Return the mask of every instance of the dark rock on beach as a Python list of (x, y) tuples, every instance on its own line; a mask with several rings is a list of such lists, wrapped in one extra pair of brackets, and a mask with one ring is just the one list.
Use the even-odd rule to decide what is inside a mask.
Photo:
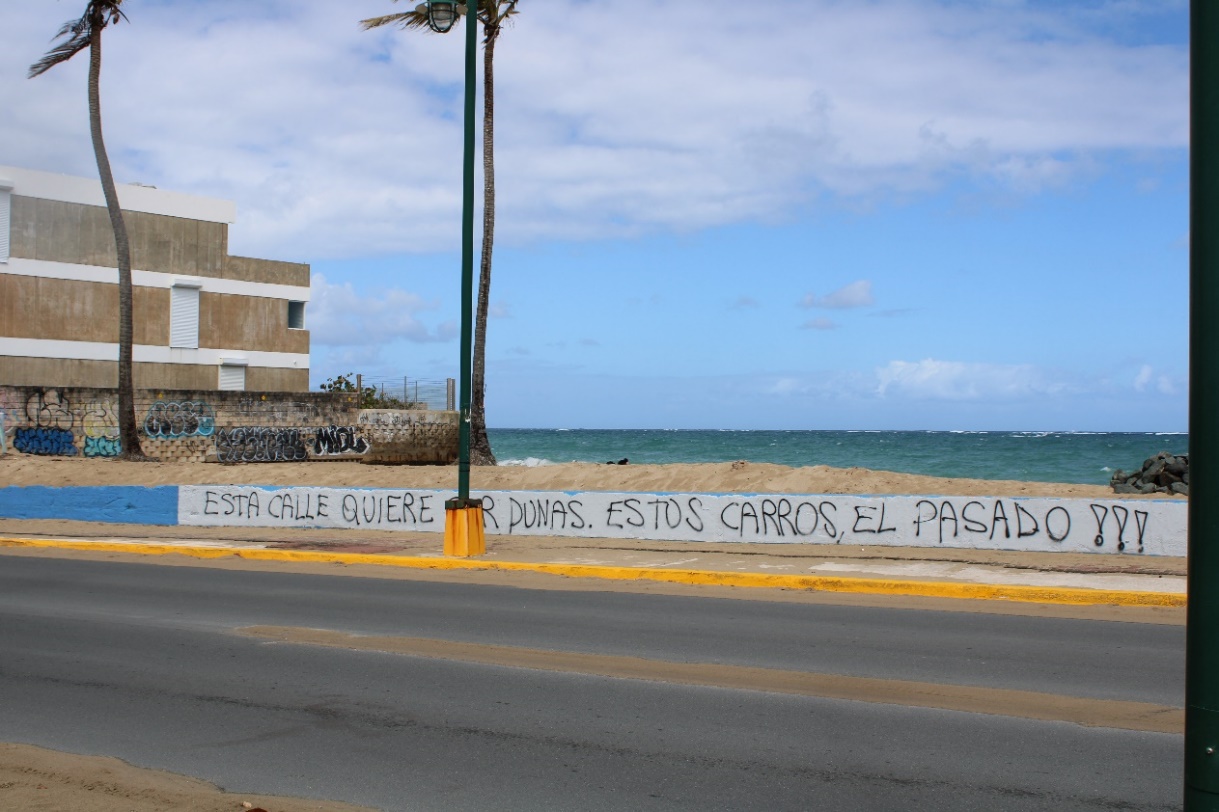
[(1189, 471), (1188, 454), (1174, 455), (1165, 450), (1146, 460), (1139, 471), (1131, 473), (1119, 469), (1113, 474), (1110, 484), (1116, 494), (1136, 494), (1165, 493), (1189, 495)]

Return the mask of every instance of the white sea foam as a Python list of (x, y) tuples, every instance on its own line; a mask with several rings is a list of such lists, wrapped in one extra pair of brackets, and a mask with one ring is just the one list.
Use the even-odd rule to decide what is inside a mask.
[(523, 459), (512, 459), (499, 461), (498, 465), (504, 467), (536, 467), (557, 464), (552, 461), (533, 457), (528, 457)]

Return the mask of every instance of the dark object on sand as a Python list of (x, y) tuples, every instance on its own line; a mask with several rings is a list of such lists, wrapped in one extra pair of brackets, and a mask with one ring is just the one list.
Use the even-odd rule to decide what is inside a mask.
[(627, 465), (629, 462), (628, 458), (623, 458), (616, 462), (611, 460), (606, 462), (607, 465)]

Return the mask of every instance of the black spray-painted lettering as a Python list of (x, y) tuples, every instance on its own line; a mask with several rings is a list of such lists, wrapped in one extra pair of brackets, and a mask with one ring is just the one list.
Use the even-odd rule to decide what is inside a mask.
[(344, 521), (355, 526), (386, 524), (426, 525), (434, 523), (434, 517), (427, 515), (431, 507), (427, 504), (432, 495), (426, 494), (417, 496), (409, 492), (402, 492), (395, 494), (386, 494), (378, 492), (355, 494), (349, 493), (344, 495), (341, 501), (341, 516)]
[(519, 527), (526, 529), (544, 528), (548, 530), (583, 529), (587, 524), (578, 509), (583, 505), (579, 500), (568, 500), (544, 498), (520, 500), (510, 496), (509, 503), (509, 534)]
[(704, 524), (700, 514), (703, 508), (702, 501), (697, 497), (691, 497), (687, 503), (690, 514), (684, 518), (685, 524), (697, 533), (701, 533), (704, 528)]
[[(632, 527), (643, 527), (646, 523), (643, 513), (639, 510), (640, 500), (635, 498), (626, 498), (628, 499), (611, 501), (607, 508), (607, 515), (606, 526), (623, 529), (626, 524)], [(615, 515), (621, 513), (623, 517), (621, 520), (615, 519)]]
[(211, 515), (251, 519), (260, 517), (260, 502), (257, 490), (246, 493), (236, 493), (224, 491), (218, 492), (207, 490), (204, 495), (204, 515)]
[(878, 508), (870, 505), (855, 505), (856, 518), (851, 532), (859, 533), (878, 534), (892, 532), (896, 532), (896, 526), (885, 526), (885, 503), (882, 501)]

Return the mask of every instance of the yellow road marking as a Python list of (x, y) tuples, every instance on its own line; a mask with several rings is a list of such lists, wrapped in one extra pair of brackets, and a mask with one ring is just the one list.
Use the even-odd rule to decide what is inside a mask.
[(439, 570), (468, 570), (533, 572), (567, 577), (688, 584), (916, 597), (927, 597), (1072, 605), (1102, 605), (1181, 608), (1186, 605), (1186, 595), (1175, 593), (1018, 585), (998, 585), (955, 582), (752, 573), (614, 566), (490, 561), (478, 559), (243, 548), (196, 547), (176, 545), (13, 538), (0, 538), (0, 547), (64, 549), (144, 555), (180, 555), (204, 559), (235, 557), (244, 560), (367, 565)]
[(921, 707), (1140, 731), (1180, 734), (1185, 730), (1183, 708), (1133, 701), (1091, 699), (1028, 691), (886, 679), (707, 663), (685, 663), (632, 657), (448, 641), (428, 638), (354, 635), (335, 631), (292, 627), (260, 626), (237, 629), (238, 633), (255, 638), (285, 643), (314, 645), (568, 673), (767, 692), (905, 706)]

